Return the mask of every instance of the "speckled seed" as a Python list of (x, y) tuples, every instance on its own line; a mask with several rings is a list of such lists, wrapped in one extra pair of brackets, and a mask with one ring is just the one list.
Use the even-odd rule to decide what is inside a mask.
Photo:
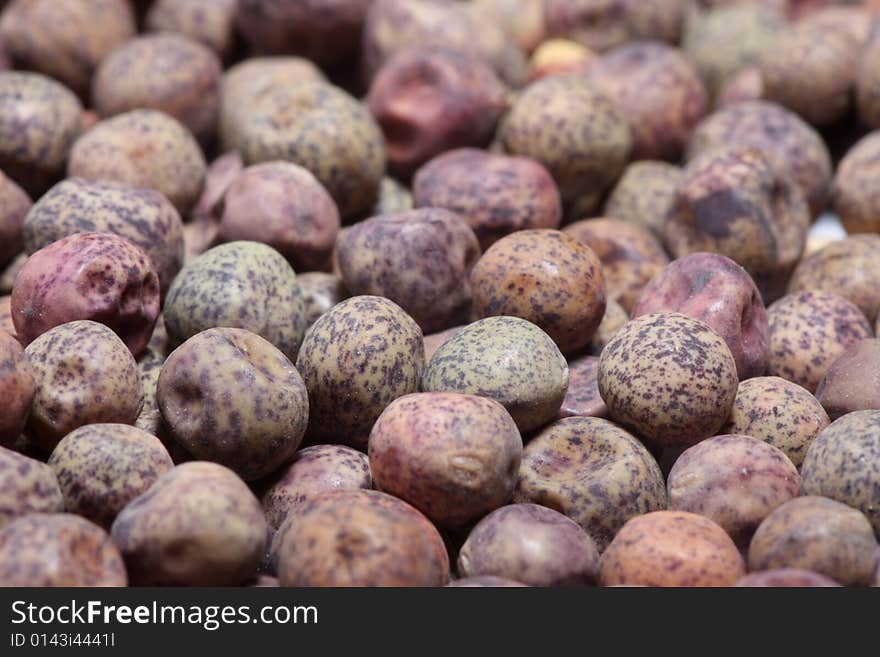
[(524, 54), (508, 40), (498, 20), (474, 8), (452, 2), (436, 2), (432, 0), (373, 0), (364, 25), (363, 42), (363, 62), (368, 78), (372, 78), (381, 66), (396, 53), (412, 46), (433, 45), (442, 46), (486, 59), (508, 83), (517, 86), (524, 76), (526, 64)]
[(300, 445), (308, 423), (309, 411), (307, 392), (301, 376), (284, 354), (258, 335), (242, 329), (214, 328), (199, 333), (188, 340), (169, 356), (162, 368), (157, 385), (157, 401), (163, 418), (175, 440), (198, 459), (221, 463), (249, 481), (269, 474), (289, 459)]
[(590, 248), (573, 237), (560, 231), (547, 229), (519, 231), (503, 238), (490, 247), (473, 268), (471, 275), (473, 294), (473, 314), (478, 317), (509, 315), (529, 320), (548, 333), (564, 354), (572, 353), (587, 345), (601, 322), (606, 306), (606, 286), (601, 264), (598, 257)]
[(834, 361), (817, 387), (816, 397), (833, 421), (842, 416), (855, 411), (870, 410), (880, 410), (880, 339), (865, 339), (849, 347)]
[(221, 241), (250, 240), (266, 243), (276, 249), (289, 260), (296, 270), (319, 270), (329, 258), (335, 242), (340, 224), (339, 213), (333, 200), (325, 189), (307, 169), (288, 162), (268, 162), (244, 169), (229, 185), (223, 197), (221, 218), (218, 237)]
[(31, 255), (18, 275), (13, 290), (11, 306), (13, 322), (20, 341), (26, 345), (50, 329), (70, 321), (86, 319), (100, 322), (112, 329), (135, 355), (143, 351), (150, 339), (159, 313), (159, 280), (146, 253), (127, 239), (108, 233), (89, 232), (74, 234), (52, 243)]
[(737, 263), (722, 255), (710, 253), (695, 253), (677, 259), (646, 285), (632, 313), (633, 317), (664, 311), (680, 312), (705, 322), (723, 337), (736, 361), (739, 378), (743, 380), (761, 375), (766, 371), (769, 354), (769, 326), (766, 310), (759, 290), (747, 272)]
[(774, 103), (763, 101), (753, 101), (734, 104), (712, 114), (699, 124), (693, 134), (688, 149), (687, 157), (691, 160), (706, 152), (732, 144), (748, 145), (761, 149), (779, 174), (790, 174), (801, 187), (807, 199), (813, 216), (818, 216), (825, 208), (832, 172), (831, 158), (827, 146), (817, 131), (794, 113)]
[(101, 62), (92, 81), (92, 96), (94, 107), (103, 118), (140, 108), (149, 108), (160, 110), (177, 119), (202, 142), (208, 142), (216, 132), (219, 109), (219, 85), (223, 66), (218, 57), (207, 47), (180, 34), (160, 33), (142, 35), (127, 41), (115, 49)]
[(675, 190), (683, 175), (682, 168), (665, 162), (639, 161), (628, 165), (605, 201), (602, 215), (624, 221), (649, 231), (656, 237), (662, 239), (663, 225), (674, 200)]
[(840, 162), (836, 171), (831, 192), (833, 207), (848, 234), (861, 233), (877, 233), (880, 229), (880, 193), (873, 184), (880, 169), (880, 132), (873, 132), (863, 138), (850, 149)]
[(821, 249), (803, 258), (796, 269), (789, 284), (788, 293), (804, 291), (815, 292), (825, 292), (840, 295), (858, 306), (870, 322), (874, 322), (880, 308), (880, 290), (876, 283), (880, 275), (880, 234), (850, 236), (833, 242)]
[(791, 273), (802, 255), (810, 222), (810, 213), (801, 189), (784, 173), (778, 172), (763, 151), (751, 146), (733, 146), (704, 154), (688, 163), (664, 228), (664, 243), (675, 258), (701, 251), (721, 253), (742, 265), (755, 281), (767, 301), (772, 301), (783, 294)]
[(620, 174), (627, 162), (633, 141), (630, 128), (611, 102), (582, 76), (554, 76), (534, 82), (524, 90), (500, 125), (499, 137), (507, 152), (532, 158), (546, 167), (556, 181), (564, 204), (575, 204), (586, 213), (593, 209), (604, 191)]
[(323, 272), (308, 272), (297, 276), (297, 281), (302, 292), (305, 306), (304, 314), (307, 326), (311, 326), (322, 315), (338, 303), (350, 296), (341, 278), (334, 274)]
[(875, 534), (880, 535), (880, 410), (864, 410), (850, 413), (834, 422), (820, 433), (810, 445), (802, 467), (801, 494), (823, 496), (843, 503), (864, 513), (873, 527)]
[(336, 203), (344, 221), (370, 210), (376, 201), (380, 182), (385, 172), (385, 151), (381, 131), (364, 105), (337, 87), (318, 81), (303, 81), (294, 85), (272, 87), (254, 99), (246, 113), (241, 116), (230, 146), (241, 152), (247, 165), (276, 160), (291, 161), (309, 170), (328, 191)]
[(480, 255), (480, 248), (475, 235), (462, 216), (441, 208), (424, 208), (399, 214), (377, 216), (356, 224), (339, 237), (337, 244), (337, 256), (345, 287), (355, 295), (373, 295), (385, 297), (400, 305), (419, 325), (425, 334), (432, 333), (466, 322), (471, 308), (471, 284), (469, 276)]
[(617, 302), (610, 298), (606, 304), (606, 308), (604, 316), (592, 339), (589, 346), (591, 354), (598, 356), (613, 337), (630, 319), (626, 310)]
[(829, 417), (814, 396), (801, 386), (778, 377), (756, 377), (740, 383), (731, 413), (721, 432), (746, 435), (762, 440), (779, 449), (789, 458), (796, 467), (800, 468), (811, 442), (829, 423)]
[(2, 71), (0, 75), (0, 169), (33, 196), (40, 195), (62, 175), (71, 146), (82, 130), (82, 105), (75, 95), (61, 84), (40, 74), (14, 71)]
[(474, 231), (484, 250), (506, 234), (525, 229), (559, 228), (562, 213), (560, 197), (553, 179), (544, 167), (529, 158), (497, 154), (471, 148), (462, 148), (443, 153), (427, 163), (417, 171), (413, 181), (413, 194), (417, 207), (442, 207), (462, 215)]
[(338, 445), (315, 445), (298, 451), (289, 466), (285, 467), (262, 496), (263, 510), (271, 530), (277, 530), (289, 514), (303, 505), (307, 499), (325, 491), (371, 489), (373, 484), (368, 455), (346, 446)]
[(200, 197), (205, 178), (206, 162), (198, 144), (190, 132), (176, 119), (158, 110), (137, 109), (101, 121), (76, 141), (71, 150), (67, 168), (68, 177), (80, 177), (90, 180), (110, 180), (136, 187), (153, 189), (163, 194), (184, 217)]
[(236, 0), (157, 0), (151, 4), (145, 20), (146, 27), (151, 31), (159, 31), (180, 33), (208, 46), (220, 57), (227, 57), (236, 45), (235, 16), (238, 4)]
[(425, 392), (399, 397), (387, 407), (374, 424), (368, 443), (370, 466), (377, 488), (406, 501), (421, 511), (438, 526), (453, 527), (462, 526), (507, 503), (512, 496), (522, 453), (522, 440), (514, 420), (499, 402), (489, 398), (455, 393)]
[(388, 586), (442, 586), (449, 580), (449, 560), (443, 540), (435, 528), (421, 513), (405, 502), (380, 491), (328, 491), (310, 499), (295, 513), (296, 522), (291, 523), (281, 542), (279, 556), (279, 579), (282, 586), (304, 587), (321, 586), (365, 587)]
[(591, 536), (600, 552), (604, 550), (618, 531), (629, 519), (642, 514), (666, 508), (666, 490), (660, 467), (645, 447), (631, 435), (606, 419), (574, 417), (557, 421), (529, 442), (524, 449), (514, 500), (519, 503), (532, 502), (558, 510), (574, 520)]
[(561, 419), (567, 417), (596, 417), (603, 418), (607, 416), (608, 410), (600, 395), (598, 385), (598, 375), (599, 357), (588, 355), (569, 361), (569, 386), (556, 418)]
[(394, 214), (408, 211), (414, 209), (414, 201), (413, 196), (409, 189), (401, 183), (389, 176), (384, 176), (380, 185), (378, 198), (369, 216), (374, 216), (384, 214)]
[(103, 529), (85, 519), (72, 514), (60, 513), (33, 513), (17, 519), (0, 530), (0, 587), (125, 587), (128, 583), (125, 566), (119, 552)]
[(158, 438), (131, 426), (119, 424), (92, 424), (76, 429), (61, 440), (51, 454), (48, 464), (54, 472), (64, 497), (65, 510), (86, 518), (108, 530), (116, 516), (127, 503), (144, 492), (162, 475), (173, 467), (172, 460)]
[(79, 232), (108, 232), (127, 239), (147, 253), (159, 278), (163, 295), (183, 264), (184, 230), (180, 215), (163, 195), (153, 190), (137, 188), (115, 182), (91, 181), (78, 178), (69, 178), (56, 185), (38, 200), (27, 216), (23, 228), (25, 250), (31, 254), (60, 239)]
[(423, 335), (417, 324), (396, 304), (386, 298), (371, 296), (356, 296), (339, 303), (317, 320), (307, 332), (296, 362), (297, 369), (302, 375), (309, 393), (310, 421), (308, 432), (309, 438), (322, 442), (341, 442), (364, 449), (373, 424), (384, 408), (399, 396), (417, 391), (424, 366)]
[(24, 241), (22, 229), (26, 217), (32, 206), (32, 201), (25, 191), (10, 178), (0, 171), (0, 269), (7, 267), (24, 248)]
[(87, 320), (79, 320), (58, 326), (41, 335), (26, 348), (26, 354), (34, 372), (37, 389), (32, 410), (27, 422), (25, 431), (29, 438), (46, 452), (50, 452), (62, 437), (79, 427), (87, 424), (104, 423), (133, 424), (141, 410), (143, 394), (136, 362), (128, 348), (114, 332), (102, 324)]
[(556, 416), (568, 387), (568, 366), (562, 354), (547, 334), (528, 321), (513, 317), (491, 317), (472, 323), (448, 340), (437, 350), (425, 369), (421, 382), (422, 391), (455, 392), (489, 397), (501, 403), (514, 419), (520, 431), (524, 433), (541, 427)]
[(144, 392), (144, 403), (140, 413), (134, 423), (135, 427), (159, 438), (165, 447), (175, 464), (192, 460), (192, 456), (174, 439), (162, 416), (158, 404), (157, 398), (158, 378), (166, 358), (149, 349), (138, 359), (138, 366), (140, 379)]
[(248, 120), (248, 115), (253, 104), (262, 96), (279, 87), (297, 85), (305, 81), (321, 81), (325, 79), (319, 68), (313, 63), (305, 58), (292, 56), (250, 57), (229, 68), (225, 73), (221, 82), (220, 123), (220, 134), (223, 151), (234, 151), (241, 125)]
[(19, 436), (31, 411), (36, 392), (36, 383), (33, 370), (19, 341), (10, 334), (3, 331), (0, 334), (0, 399), (4, 400), (0, 408), (0, 445), (10, 446)]
[(457, 579), (446, 585), (446, 587), (526, 587), (527, 585), (516, 581), (494, 576), (476, 576)]
[(800, 480), (797, 469), (782, 451), (758, 439), (740, 435), (720, 435), (708, 439), (684, 451), (675, 462), (669, 474), (667, 484), (669, 508), (703, 515), (718, 523), (738, 545), (746, 545), (762, 520), (777, 507), (798, 495)]
[(874, 37), (862, 54), (861, 64), (857, 73), (856, 88), (859, 115), (863, 122), (875, 129), (880, 127), (880, 67), (877, 63), (880, 59), (880, 40)]
[(406, 180), (419, 167), (432, 158), (454, 148), (486, 146), (491, 139), (498, 119), (506, 109), (508, 90), (485, 59), (469, 53), (442, 46), (420, 45), (400, 51), (385, 62), (372, 81), (366, 101), (369, 109), (384, 133), (389, 170), (396, 176)]
[(131, 3), (124, 0), (76, 0), (60, 3), (54, 0), (18, 0), (3, 4), (8, 5), (0, 20), (0, 36), (4, 48), (23, 69), (38, 71), (59, 80), (81, 97), (88, 97), (90, 81), (97, 66), (116, 46), (135, 35), (137, 28)]
[(829, 29), (825, 26), (812, 24), (808, 21), (796, 25), (781, 34), (762, 52), (759, 63), (763, 84), (763, 96), (792, 110), (814, 125), (827, 125), (845, 117), (851, 106), (862, 46), (853, 36), (842, 30)]
[(664, 587), (718, 587), (733, 586), (745, 573), (745, 565), (734, 543), (721, 527), (706, 517), (683, 511), (660, 510), (633, 518), (623, 526), (602, 556), (599, 582), (604, 586), (623, 585), (640, 585)]
[(869, 582), (877, 543), (869, 521), (862, 513), (843, 504), (823, 497), (803, 496), (794, 499), (780, 506), (761, 523), (750, 544), (748, 554), (749, 571), (759, 571), (783, 568), (794, 568), (808, 570), (827, 576), (845, 586), (866, 586)]
[(175, 279), (165, 299), (163, 311), (171, 345), (176, 346), (200, 332), (215, 327), (241, 328), (256, 333), (274, 345), (292, 360), (296, 358), (306, 328), (305, 305), (294, 270), (282, 255), (268, 245), (247, 241), (238, 241), (220, 245), (207, 251), (185, 267)]
[(632, 311), (644, 286), (662, 270), (669, 260), (660, 243), (647, 231), (620, 220), (600, 218), (578, 221), (566, 226), (563, 231), (589, 247), (600, 259), (608, 297), (618, 302), (628, 314)]
[(740, 587), (782, 587), (786, 588), (797, 587), (806, 587), (810, 588), (821, 587), (841, 587), (838, 583), (826, 576), (806, 570), (787, 568), (762, 571), (749, 574), (738, 580), (735, 586)]
[(769, 46), (787, 27), (787, 18), (780, 10), (763, 3), (727, 3), (700, 14), (695, 14), (687, 21), (681, 47), (696, 65), (708, 88), (710, 95), (714, 96), (725, 81), (742, 68), (757, 63), (763, 50)]
[(641, 41), (622, 45), (608, 52), (591, 65), (587, 73), (589, 79), (599, 90), (610, 98), (619, 112), (629, 122), (633, 136), (632, 160), (654, 159), (676, 161), (680, 158), (693, 128), (706, 112), (708, 104), (707, 94), (696, 67), (679, 49), (662, 43)]
[(599, 569), (599, 554), (593, 541), (575, 522), (558, 512), (536, 504), (515, 504), (499, 508), (484, 518), (473, 528), (461, 549), (458, 559), (458, 573), (465, 577), (492, 576), (518, 580), (529, 586), (589, 586), (595, 584)]
[(769, 307), (768, 314), (770, 333), (770, 355), (767, 373), (794, 382), (813, 393), (831, 365), (847, 348), (863, 339), (873, 337), (871, 326), (859, 308), (844, 298), (835, 294), (808, 291), (789, 294)]
[(627, 323), (606, 346), (600, 357), (598, 381), (601, 396), (608, 406), (611, 418), (631, 428), (649, 440), (664, 446), (689, 446), (716, 433), (729, 415), (736, 393), (738, 381), (735, 362), (724, 340), (706, 323), (678, 313), (658, 313), (640, 317)]
[(44, 463), (0, 446), (0, 530), (19, 517), (35, 513), (56, 513), (64, 510), (64, 500), (58, 482), (52, 469)]
[(268, 528), (259, 502), (245, 484), (231, 471), (218, 464), (202, 462), (191, 462), (177, 466), (154, 482), (146, 492), (133, 500), (124, 508), (113, 523), (111, 535), (126, 561), (132, 584), (146, 586), (232, 586), (242, 584), (253, 578), (266, 545)]

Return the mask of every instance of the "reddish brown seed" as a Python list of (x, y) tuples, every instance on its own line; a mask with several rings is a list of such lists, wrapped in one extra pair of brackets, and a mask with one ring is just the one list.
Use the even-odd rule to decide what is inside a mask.
[(284, 467), (260, 499), (271, 530), (277, 530), (289, 514), (302, 506), (309, 498), (326, 491), (341, 490), (371, 489), (373, 484), (368, 455), (349, 447), (340, 445), (315, 445), (298, 450), (290, 464)]
[(683, 587), (701, 586), (718, 587), (733, 586), (745, 573), (745, 565), (735, 544), (719, 525), (705, 517), (688, 512), (663, 510), (632, 518), (617, 534), (602, 557), (600, 579), (602, 586), (629, 584), (666, 587)]
[(279, 578), (281, 586), (341, 586), (345, 587), (406, 586), (442, 586), (449, 580), (449, 563), (446, 548), (439, 533), (423, 515), (404, 501), (378, 491), (335, 491), (321, 494), (309, 500), (296, 514), (296, 522), (291, 523), (281, 542), (279, 556)]
[(735, 586), (740, 587), (782, 587), (786, 588), (797, 587), (838, 587), (842, 585), (825, 576), (811, 571), (789, 568), (782, 568), (751, 573), (738, 580)]
[(146, 253), (130, 241), (109, 233), (76, 233), (48, 245), (30, 256), (17, 277), (12, 294), (12, 315), (17, 334), (23, 343), (28, 344), (51, 328), (76, 320), (92, 320), (107, 325), (122, 339), (134, 355), (139, 355), (149, 341), (160, 310), (159, 280)]
[(491, 153), (471, 148), (461, 148), (442, 154), (428, 162), (417, 171), (413, 183), (414, 202), (419, 207), (441, 207), (461, 214), (475, 232), (484, 250), (505, 235), (522, 229), (559, 228), (562, 212), (559, 193), (549, 172), (537, 162), (528, 158)]
[[(462, 216), (441, 208), (421, 208), (404, 213), (377, 216), (354, 225), (337, 240), (337, 255), (342, 278), (346, 288), (356, 295), (373, 295), (385, 297), (401, 306), (419, 325), (424, 333), (429, 334), (466, 322), (471, 310), (471, 273), (481, 253), (475, 234)], [(398, 257), (390, 258), (389, 253), (395, 253)]]
[(23, 225), (26, 217), (32, 206), (32, 202), (26, 192), (2, 172), (0, 172), (0, 270), (9, 265), (16, 256), (24, 250)]
[(277, 161), (247, 167), (229, 183), (222, 198), (222, 210), (218, 236), (221, 241), (251, 240), (268, 244), (288, 259), (296, 271), (308, 271), (320, 269), (331, 254), (340, 224), (339, 212), (333, 200), (326, 190), (309, 171), (292, 163)]
[(763, 519), (777, 507), (798, 495), (800, 480), (797, 469), (782, 451), (758, 439), (740, 435), (723, 435), (710, 438), (684, 451), (675, 462), (668, 476), (667, 484), (670, 509), (700, 514), (718, 523), (738, 545), (746, 545)]
[(384, 133), (389, 169), (398, 176), (407, 177), (428, 160), (448, 150), (469, 146), (480, 147), (489, 143), (498, 120), (506, 107), (507, 89), (488, 64), (480, 58), (446, 48), (430, 47), (416, 47), (399, 52), (385, 63), (373, 80), (367, 99), (368, 107)]
[(677, 259), (645, 286), (632, 313), (633, 318), (646, 314), (665, 311), (679, 312), (704, 321), (723, 337), (736, 361), (739, 378), (743, 380), (762, 375), (766, 371), (769, 352), (769, 328), (766, 310), (758, 288), (742, 267), (725, 256), (711, 253), (695, 253)]
[(478, 317), (505, 315), (517, 316), (531, 321), (550, 335), (564, 353), (572, 353), (588, 344), (604, 316), (606, 297), (605, 281), (600, 260), (591, 249), (570, 235), (554, 230), (528, 230), (514, 233), (498, 241), (485, 252), (471, 272), (474, 314)]
[(580, 417), (607, 417), (608, 409), (600, 395), (598, 385), (598, 374), (599, 356), (582, 356), (574, 360), (569, 361), (569, 386), (558, 414), (558, 419), (575, 416)]
[(561, 513), (545, 507), (529, 503), (504, 506), (486, 516), (472, 529), (460, 551), (458, 559), (458, 573), (464, 577), (491, 576), (517, 580), (529, 586), (589, 586), (595, 584), (599, 568), (599, 554), (591, 538), (573, 521)]
[(133, 500), (120, 513), (112, 525), (111, 536), (124, 557), (132, 584), (143, 586), (238, 586), (252, 580), (266, 548), (268, 529), (259, 501), (243, 481), (230, 470), (218, 464), (195, 461), (177, 466), (155, 481), (147, 491)]
[(391, 403), (378, 418), (371, 432), (368, 445), (370, 468), (378, 488), (410, 503), (439, 526), (462, 526), (507, 503), (512, 496), (522, 453), (522, 439), (513, 419), (500, 403), (490, 398), (454, 393), (425, 392), (404, 396)]
[(0, 398), (4, 402), (0, 406), (0, 445), (9, 446), (18, 438), (30, 413), (36, 392), (36, 383), (32, 368), (25, 356), (24, 349), (17, 339), (5, 331), (0, 331)]
[(33, 513), (17, 519), (0, 530), (0, 587), (125, 587), (128, 583), (125, 566), (119, 551), (103, 529), (81, 517), (65, 513)]

